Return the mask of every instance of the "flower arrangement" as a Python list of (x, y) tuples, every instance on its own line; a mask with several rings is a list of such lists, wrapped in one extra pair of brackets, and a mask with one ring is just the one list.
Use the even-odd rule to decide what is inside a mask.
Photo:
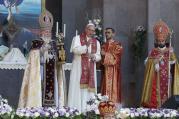
[(92, 23), (95, 25), (95, 38), (102, 44), (104, 42), (103, 39), (103, 33), (102, 24), (102, 20), (100, 19), (92, 19), (94, 20), (90, 20), (87, 22)]
[[(87, 101), (87, 106), (86, 113), (84, 114), (80, 114), (78, 110), (76, 108), (62, 107), (45, 107), (29, 108), (17, 109), (15, 112), (9, 104), (8, 106), (8, 101), (0, 96), (0, 119), (98, 119), (100, 118), (99, 113), (98, 106), (100, 102), (104, 101), (108, 101), (108, 96), (101, 96), (101, 94), (94, 95), (96, 96), (91, 97), (89, 101)], [(116, 119), (179, 119), (179, 113), (177, 110), (171, 109), (165, 109), (161, 108), (159, 109), (139, 108), (122, 108), (120, 107), (116, 110), (115, 115)]]
[(11, 118), (11, 115), (13, 111), (12, 107), (9, 105), (8, 106), (8, 102), (7, 99), (3, 99), (0, 95), (0, 118)]
[(116, 113), (116, 118), (118, 119), (122, 118), (123, 119), (177, 119), (179, 118), (179, 114), (177, 110), (171, 109), (157, 109), (141, 108), (123, 108), (119, 109)]
[(47, 107), (40, 107), (36, 108), (31, 108), (17, 109), (16, 111), (15, 118), (18, 119), (27, 118), (32, 119), (41, 118), (39, 119), (48, 118), (55, 119), (59, 119), (63, 118), (68, 119), (80, 117), (80, 114), (78, 110), (74, 108), (64, 107), (57, 108)]
[(89, 119), (94, 119), (99, 118), (99, 113), (100, 115), (98, 107), (100, 103), (100, 102), (105, 101), (109, 100), (108, 99), (108, 96), (103, 96), (99, 93), (100, 94), (97, 94), (90, 98), (89, 101), (87, 101), (86, 113), (83, 115), (87, 116), (85, 117)]
[(132, 45), (132, 49), (134, 58), (136, 62), (140, 62), (138, 61), (142, 60), (142, 58), (144, 55), (146, 49), (144, 48), (145, 42), (147, 38), (146, 37), (146, 33), (147, 33), (144, 27), (142, 26), (138, 26), (134, 32), (134, 39)]
[(108, 96), (104, 95), (103, 97), (100, 93), (98, 94), (97, 94), (90, 98), (88, 102), (87, 100), (87, 105), (86, 112), (94, 111), (96, 113), (94, 114), (99, 114), (99, 110), (98, 109), (99, 103), (103, 101), (107, 101), (108, 100)]

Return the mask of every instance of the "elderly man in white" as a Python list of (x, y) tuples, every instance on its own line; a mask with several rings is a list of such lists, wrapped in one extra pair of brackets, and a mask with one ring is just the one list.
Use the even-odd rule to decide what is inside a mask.
[(72, 107), (76, 107), (80, 112), (84, 112), (86, 108), (86, 101), (88, 101), (90, 97), (95, 95), (97, 92), (97, 86), (96, 67), (96, 62), (100, 60), (101, 59), (100, 50), (100, 45), (99, 41), (94, 38), (93, 37), (95, 33), (95, 28), (94, 24), (90, 23), (86, 25), (85, 32), (79, 35), (77, 35), (73, 38), (70, 51), (73, 52), (74, 56), (72, 64), (72, 68), (70, 76), (69, 90), (68, 99), (68, 106)]

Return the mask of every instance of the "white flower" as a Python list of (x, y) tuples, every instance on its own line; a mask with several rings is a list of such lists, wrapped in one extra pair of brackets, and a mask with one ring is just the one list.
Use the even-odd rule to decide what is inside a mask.
[(49, 112), (45, 112), (45, 116), (47, 117), (51, 114)]
[(134, 115), (136, 114), (132, 113), (130, 115), (132, 118), (136, 116)]
[(156, 113), (152, 113), (151, 116), (151, 117), (155, 118), (156, 117), (161, 117), (163, 115), (159, 113), (154, 112)]
[(2, 100), (6, 103), (8, 103), (7, 99)]
[(164, 114), (164, 117), (170, 117), (170, 116), (169, 112), (168, 114)]
[(90, 99), (94, 100), (93, 99), (95, 100), (96, 98), (94, 94)]
[(86, 111), (91, 111), (91, 106), (89, 105), (86, 106)]
[(90, 23), (92, 23), (92, 20), (87, 21)]
[[(99, 105), (97, 104), (101, 103), (97, 100), (95, 100), (95, 104)], [(100, 98), (100, 100), (101, 100), (101, 99)]]
[(117, 118), (125, 119), (125, 118), (129, 117), (130, 113), (126, 112), (123, 110), (124, 111), (120, 111), (117, 115)]
[(102, 96), (100, 95), (98, 95), (99, 100), (103, 99), (102, 98)]
[(80, 113), (79, 112), (75, 112), (75, 115), (79, 115)]
[(101, 93), (98, 93), (97, 95), (98, 97), (101, 96)]
[(18, 115), (21, 117), (25, 116), (24, 115), (24, 113), (19, 113)]
[(97, 19), (97, 22), (100, 23), (102, 21), (99, 19)]
[(67, 112), (65, 115), (65, 117), (69, 117), (71, 115)]
[(130, 109), (126, 108), (122, 109), (121, 108), (121, 113), (124, 113), (129, 116), (130, 114)]
[(102, 96), (102, 99), (100, 100), (105, 101), (106, 101), (110, 98), (106, 95)]
[(29, 113), (25, 113), (25, 116), (28, 117), (31, 115)]
[(50, 107), (49, 109), (53, 114), (55, 111), (56, 110)]
[(3, 106), (3, 102), (0, 102), (0, 106)]
[(34, 115), (34, 117), (36, 117), (40, 116), (40, 113), (39, 112), (35, 112)]
[(97, 108), (95, 111), (95, 114), (100, 114), (99, 110)]
[(103, 29), (100, 27), (98, 27), (98, 30), (101, 31)]
[(175, 117), (177, 115), (177, 111), (175, 110), (173, 110), (169, 113), (171, 113), (171, 117)]
[(55, 118), (59, 116), (59, 115), (60, 114), (56, 113), (52, 116)]
[(156, 114), (157, 117), (161, 117), (163, 115), (159, 113)]
[(140, 113), (136, 112), (134, 113), (137, 118), (139, 115), (139, 114)]
[(137, 26), (136, 32), (137, 31), (141, 31), (139, 32), (144, 31), (145, 31), (145, 28), (142, 26)]
[(117, 114), (116, 117), (117, 119), (121, 119), (121, 115), (119, 114)]
[(148, 115), (147, 111), (140, 111), (142, 112), (138, 111), (139, 112), (141, 116), (147, 117)]
[(93, 21), (95, 25), (99, 25), (99, 23), (100, 23), (98, 19), (94, 19)]
[(11, 119), (14, 119), (14, 114), (12, 114), (11, 117)]
[(93, 22), (96, 23), (97, 21), (97, 19), (94, 19)]

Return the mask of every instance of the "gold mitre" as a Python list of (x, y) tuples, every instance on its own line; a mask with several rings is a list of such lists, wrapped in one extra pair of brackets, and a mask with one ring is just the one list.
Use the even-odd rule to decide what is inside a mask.
[(44, 10), (40, 15), (39, 18), (39, 22), (41, 31), (47, 31), (51, 33), (51, 32), (53, 25), (53, 16), (48, 10)]

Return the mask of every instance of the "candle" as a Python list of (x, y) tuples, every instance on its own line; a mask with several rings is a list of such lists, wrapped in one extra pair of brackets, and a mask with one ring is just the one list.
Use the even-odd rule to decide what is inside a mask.
[(64, 29), (63, 31), (64, 35), (64, 39), (66, 35), (66, 24), (64, 24)]
[(56, 35), (58, 35), (58, 22), (56, 22)]
[(76, 30), (76, 38), (78, 34), (78, 30)]

